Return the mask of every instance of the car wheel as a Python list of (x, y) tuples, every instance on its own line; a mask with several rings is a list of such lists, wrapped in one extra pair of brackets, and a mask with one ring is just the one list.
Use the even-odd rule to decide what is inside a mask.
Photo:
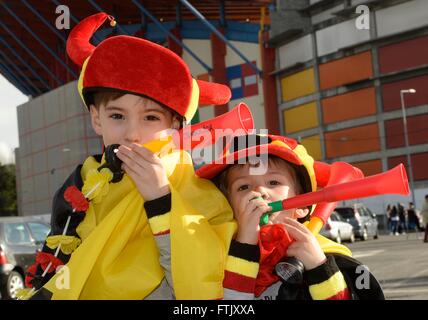
[(341, 244), (341, 236), (339, 231), (338, 233), (335, 240), (338, 244)]
[(354, 243), (355, 241), (355, 236), (353, 232), (352, 231), (349, 241), (350, 243)]
[(374, 234), (374, 239), (378, 239), (379, 237), (379, 232), (376, 228), (375, 236)]
[(363, 241), (366, 241), (368, 238), (368, 233), (366, 228), (364, 228), (363, 233), (361, 237), (362, 242)]
[(17, 299), (17, 294), (18, 290), (24, 288), (24, 283), (23, 278), (20, 273), (19, 273), (15, 271), (11, 271), (8, 278), (6, 285), (5, 295), (4, 298), (9, 299)]

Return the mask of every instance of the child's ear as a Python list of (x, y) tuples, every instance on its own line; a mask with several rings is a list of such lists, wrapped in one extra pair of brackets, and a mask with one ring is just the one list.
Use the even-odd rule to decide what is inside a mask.
[(93, 128), (97, 135), (102, 135), (102, 128), (100, 120), (99, 110), (95, 107), (96, 106), (92, 104), (90, 105), (91, 123)]
[(293, 213), (295, 219), (300, 219), (306, 217), (309, 212), (310, 211), (306, 208), (304, 209), (296, 209), (294, 213), (294, 215)]

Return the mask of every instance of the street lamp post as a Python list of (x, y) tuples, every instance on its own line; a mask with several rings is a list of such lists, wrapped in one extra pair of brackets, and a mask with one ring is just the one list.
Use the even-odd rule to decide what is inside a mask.
[(409, 93), (413, 94), (417, 91), (414, 89), (407, 89), (405, 90), (400, 90), (401, 104), (402, 113), (403, 117), (403, 125), (405, 142), (408, 167), (408, 172), (413, 203), (416, 207), (414, 188), (414, 185), (412, 167), (410, 152), (409, 145), (408, 137), (407, 122), (406, 115), (404, 98), (404, 94)]

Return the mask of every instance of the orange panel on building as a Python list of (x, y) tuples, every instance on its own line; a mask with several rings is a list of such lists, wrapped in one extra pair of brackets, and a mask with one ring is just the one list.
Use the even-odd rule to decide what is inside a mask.
[[(407, 123), (409, 143), (410, 145), (414, 145), (428, 143), (428, 114), (424, 114), (416, 116), (407, 117)], [(404, 135), (403, 119), (401, 118), (385, 121), (385, 125), (386, 143), (387, 148), (395, 148), (405, 146)]]
[[(428, 162), (428, 152), (424, 152), (426, 153), (411, 154), (412, 169), (413, 175), (414, 180), (428, 180), (428, 170), (426, 170), (426, 165)], [(406, 156), (404, 155), (402, 156), (392, 157), (388, 158), (388, 168), (391, 169), (401, 163), (407, 168), (407, 163)]]
[(413, 154), (411, 157), (412, 166), (413, 170), (413, 174), (414, 180), (427, 180), (428, 178), (428, 172), (427, 168), (428, 158), (428, 152), (423, 153)]
[(401, 163), (406, 166), (407, 166), (406, 156), (404, 155), (400, 156), (390, 157), (387, 159), (388, 166), (388, 170), (393, 168)]
[(376, 160), (372, 160), (360, 162), (356, 162), (352, 163), (352, 165), (360, 169), (364, 174), (366, 176), (377, 174), (382, 172), (382, 164), (380, 159), (374, 159)]
[(379, 64), (381, 73), (388, 73), (411, 68), (423, 65), (428, 64), (428, 36), (424, 36), (418, 38), (396, 43), (379, 48)]
[(366, 79), (371, 78), (373, 74), (372, 61), (372, 56), (370, 50), (362, 53), (323, 64), (319, 65), (320, 81), (320, 86), (321, 90), (336, 87)]
[(407, 174), (408, 176), (407, 163), (406, 156), (405, 155), (401, 156), (390, 157), (387, 159), (388, 169), (388, 170), (392, 169), (397, 166), (397, 165), (402, 164), (405, 166)]
[(380, 145), (378, 124), (376, 122), (372, 124), (366, 125), (340, 130), (325, 133), (326, 151), (327, 158), (332, 158), (380, 150)]
[(323, 116), (323, 120), (325, 124), (333, 123), (342, 121), (366, 116), (371, 115), (376, 113), (376, 106), (375, 89), (371, 87), (327, 98), (322, 100)]
[(416, 93), (412, 94), (405, 94), (405, 107), (407, 108), (424, 104), (428, 104), (428, 92), (427, 87), (428, 79), (428, 75), (423, 75), (425, 76), (421, 76), (395, 82), (382, 85), (382, 95), (383, 107), (384, 111), (388, 111), (400, 109), (401, 105), (400, 90), (412, 88), (416, 90)]

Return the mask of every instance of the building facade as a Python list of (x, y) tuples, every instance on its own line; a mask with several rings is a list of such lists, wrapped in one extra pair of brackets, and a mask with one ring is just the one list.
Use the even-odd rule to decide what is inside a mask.
[(73, 81), (40, 96), (18, 107), (17, 112), (18, 117), (19, 147), (16, 151), (17, 186), (18, 206), (18, 214), (22, 216), (51, 213), (52, 201), (54, 194), (76, 167), (90, 154), (100, 154), (102, 150), (102, 140), (96, 135), (91, 126), (89, 113), (81, 100), (77, 90), (77, 83)]
[[(410, 152), (416, 199), (419, 208), (428, 189), (428, 172), (426, 165), (428, 158), (428, 42), (428, 1), (420, 0), (403, 1), (321, 0), (283, 0), (277, 1), (275, 11), (271, 13), (272, 24), (270, 42), (276, 49), (279, 111), (281, 133), (299, 139), (316, 159), (329, 162), (346, 161), (362, 169), (366, 176), (379, 173), (402, 163), (409, 169), (406, 159), (407, 150)], [(363, 199), (380, 213), (389, 202), (412, 200), (408, 197), (385, 196), (374, 200)], [(409, 150), (405, 146), (400, 90), (416, 89), (415, 94), (403, 94), (408, 128)]]

